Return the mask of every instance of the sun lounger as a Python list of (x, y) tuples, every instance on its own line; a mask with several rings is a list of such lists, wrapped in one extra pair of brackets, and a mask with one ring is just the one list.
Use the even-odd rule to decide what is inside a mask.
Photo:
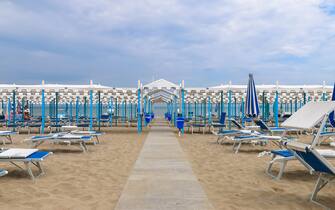
[(291, 128), (279, 127), (269, 127), (264, 121), (260, 119), (256, 119), (255, 121), (254, 119), (255, 124), (263, 131), (268, 132), (272, 134), (288, 132), (296, 132), (298, 134), (300, 130), (298, 129)]
[(258, 135), (262, 134), (256, 131), (250, 130), (221, 130), (217, 132), (216, 132), (212, 130), (212, 133), (218, 137), (217, 139), (217, 143), (219, 144), (223, 144), (224, 140), (233, 140), (233, 137), (236, 136), (247, 136), (254, 135)]
[[(296, 158), (292, 152), (288, 150), (284, 149), (285, 150), (272, 150), (271, 153), (272, 158), (268, 165), (268, 168), (266, 169), (266, 173), (274, 179), (276, 180), (280, 180), (285, 170), (287, 163), (292, 160), (295, 160)], [(319, 149), (317, 150), (323, 157), (330, 158), (335, 158), (335, 150), (329, 149)], [(275, 163), (277, 163), (280, 165), (278, 174), (274, 174), (272, 170), (272, 168)]]
[(56, 143), (65, 143), (70, 145), (75, 143), (79, 144), (83, 152), (87, 152), (88, 150), (87, 145), (86, 147), (86, 142), (90, 141), (92, 138), (92, 136), (86, 135), (76, 135), (69, 133), (67, 133), (63, 132), (65, 133), (60, 133), (52, 134), (44, 136), (34, 136), (29, 139), (24, 140), (29, 143), (34, 147), (36, 147), (40, 145), (45, 142)]
[[(327, 121), (329, 113), (335, 108), (335, 102), (310, 102), (304, 106), (296, 112), (282, 124), (283, 127), (303, 129), (308, 130), (320, 125), (317, 133), (314, 137), (312, 143), (313, 147), (317, 145), (322, 137), (327, 134), (323, 132), (323, 131)], [(283, 174), (288, 161), (295, 160), (295, 156), (287, 150), (274, 150), (270, 152), (272, 157), (265, 172), (273, 178), (277, 180), (281, 178)], [(333, 157), (334, 155), (331, 150), (319, 150), (320, 153), (326, 157)], [(276, 175), (272, 172), (272, 168), (275, 163), (279, 163), (280, 167), (279, 173)]]
[(317, 195), (319, 191), (323, 188), (329, 183), (335, 180), (335, 167), (325, 158), (311, 145), (304, 144), (299, 142), (286, 142), (286, 146), (304, 166), (308, 169), (311, 174), (317, 174), (318, 178), (314, 188), (310, 197), (310, 201), (322, 207), (328, 209), (332, 209), (317, 201)]
[(241, 146), (245, 143), (250, 143), (254, 142), (257, 143), (264, 144), (264, 145), (270, 142), (272, 142), (281, 147), (281, 146), (280, 142), (284, 139), (283, 138), (282, 136), (271, 136), (257, 133), (253, 133), (249, 135), (238, 135), (233, 137), (232, 139), (234, 142), (233, 146), (233, 150), (235, 153), (236, 154), (238, 153)]
[(234, 125), (235, 126), (239, 129), (245, 129), (254, 130), (259, 129), (259, 126), (244, 126), (237, 121), (236, 119), (232, 118), (228, 120), (231, 121)]
[(100, 143), (99, 139), (99, 135), (100, 136), (104, 134), (103, 132), (93, 131), (84, 131), (74, 130), (70, 132), (71, 134), (78, 135), (90, 136), (95, 137), (96, 140), (98, 144)]
[(9, 131), (0, 131), (0, 137), (3, 137), (3, 145), (7, 144), (6, 143), (6, 140), (9, 140), (11, 144), (12, 142), (12, 137), (10, 136), (17, 134), (17, 132)]
[(0, 169), (0, 177), (2, 176), (6, 176), (4, 175), (8, 174), (8, 171), (4, 169)]
[[(51, 154), (53, 153), (51, 152), (44, 151), (40, 151), (37, 149), (22, 149), (15, 148), (11, 149), (6, 149), (0, 150), (0, 162), (6, 162), (10, 163), (15, 166), (24, 171), (28, 174), (33, 181), (38, 177), (44, 174), (46, 174), (45, 173), (42, 167), (41, 163), (45, 158)], [(38, 170), (38, 172), (35, 176), (32, 170), (31, 166), (35, 166)], [(19, 163), (23, 163), (24, 167), (20, 167)]]
[(99, 138), (99, 136), (103, 135), (104, 133), (96, 131), (83, 131), (85, 130), (81, 131), (77, 129), (79, 128), (76, 126), (63, 126), (61, 127), (62, 131), (72, 133), (70, 134), (85, 136), (90, 136), (95, 137), (96, 141), (96, 142), (93, 143), (97, 144), (95, 143), (100, 143)]

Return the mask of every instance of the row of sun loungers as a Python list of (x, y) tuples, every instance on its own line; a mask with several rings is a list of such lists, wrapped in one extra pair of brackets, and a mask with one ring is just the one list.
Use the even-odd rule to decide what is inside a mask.
[[(103, 133), (98, 132), (94, 131), (79, 131), (76, 127), (72, 127), (73, 130), (67, 132), (63, 132), (41, 136), (34, 136), (24, 141), (31, 145), (32, 149), (15, 148), (5, 149), (0, 149), (0, 162), (7, 162), (26, 172), (30, 176), (33, 181), (38, 177), (44, 174), (44, 172), (41, 163), (45, 158), (52, 154), (52, 152), (38, 150), (35, 148), (46, 142), (57, 144), (64, 143), (68, 145), (79, 145), (83, 153), (88, 151), (87, 145), (86, 145), (88, 141), (92, 141), (94, 138), (94, 144), (99, 144), (99, 138)], [(0, 136), (3, 136), (12, 141), (11, 136), (17, 133), (8, 131), (0, 131)], [(4, 176), (8, 173), (6, 169), (0, 169), (0, 176)], [(34, 175), (32, 168), (34, 167), (38, 168), (38, 172)], [(68, 127), (63, 129), (70, 129)]]

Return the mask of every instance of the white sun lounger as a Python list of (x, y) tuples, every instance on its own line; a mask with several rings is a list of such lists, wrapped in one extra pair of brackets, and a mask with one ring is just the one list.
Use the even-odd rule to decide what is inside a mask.
[(60, 133), (52, 134), (44, 136), (34, 136), (29, 139), (24, 140), (29, 143), (34, 147), (36, 147), (40, 145), (45, 142), (56, 143), (65, 143), (69, 145), (77, 143), (78, 144), (79, 144), (83, 152), (87, 152), (88, 150), (87, 145), (86, 147), (86, 142), (90, 141), (92, 138), (92, 136), (86, 135), (75, 135), (70, 133), (64, 132), (65, 133)]
[[(10, 163), (15, 166), (24, 171), (28, 174), (33, 181), (38, 177), (44, 174), (46, 174), (45, 173), (42, 167), (41, 163), (45, 158), (51, 154), (53, 153), (51, 152), (44, 151), (40, 151), (37, 149), (24, 149), (15, 148), (11, 149), (4, 149), (0, 150), (0, 162), (6, 162)], [(38, 173), (35, 175), (34, 174), (31, 167), (32, 165), (36, 167), (38, 169)], [(20, 167), (19, 163), (23, 163), (24, 167)]]
[(16, 133), (18, 132), (8, 131), (0, 131), (0, 137), (3, 137), (3, 145), (7, 144), (6, 143), (6, 140), (9, 140), (11, 144), (12, 142), (12, 135), (18, 134)]

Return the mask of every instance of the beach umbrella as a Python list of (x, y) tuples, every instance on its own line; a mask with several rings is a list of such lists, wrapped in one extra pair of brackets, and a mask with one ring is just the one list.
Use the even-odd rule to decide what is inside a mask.
[(251, 117), (257, 117), (259, 114), (259, 107), (258, 102), (256, 89), (254, 81), (253, 76), (252, 74), (249, 74), (249, 80), (247, 90), (247, 94), (245, 106), (245, 112), (246, 116)]
[[(335, 116), (334, 112), (335, 111), (331, 112), (329, 116), (329, 120), (332, 126), (335, 127), (335, 119), (334, 114)], [(334, 87), (332, 95), (332, 101), (335, 101), (335, 84), (334, 82)]]

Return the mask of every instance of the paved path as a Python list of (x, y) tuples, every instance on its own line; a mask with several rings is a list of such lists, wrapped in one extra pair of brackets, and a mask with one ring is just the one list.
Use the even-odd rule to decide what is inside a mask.
[(116, 210), (205, 210), (214, 209), (208, 200), (206, 195), (197, 179), (193, 173), (190, 165), (186, 158), (182, 149), (173, 133), (171, 128), (167, 127), (152, 127), (134, 167), (116, 207)]

